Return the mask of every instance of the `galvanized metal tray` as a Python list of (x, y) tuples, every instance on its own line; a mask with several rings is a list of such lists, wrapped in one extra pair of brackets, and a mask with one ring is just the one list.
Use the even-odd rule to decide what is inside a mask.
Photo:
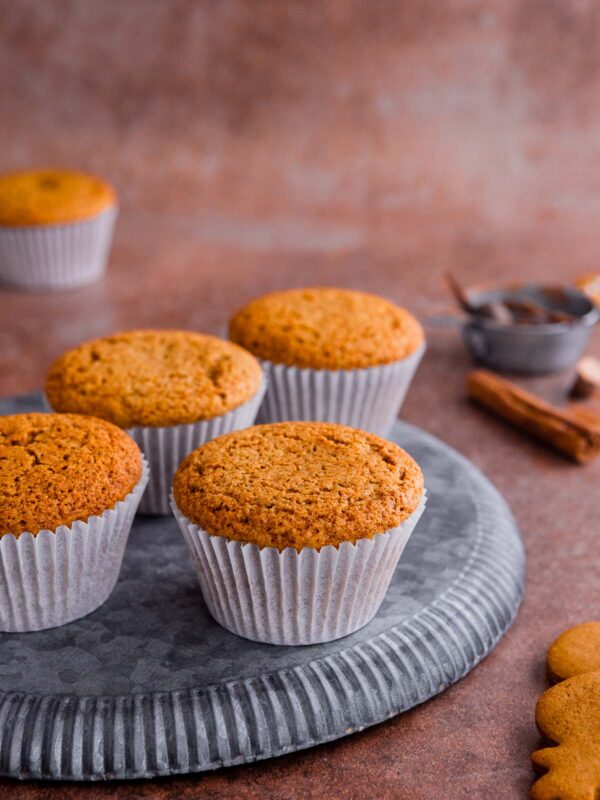
[[(77, 779), (141, 778), (206, 770), (276, 756), (344, 736), (384, 720), (434, 696), (469, 672), (496, 644), (515, 617), (523, 589), (524, 552), (512, 514), (500, 495), (473, 465), (442, 442), (414, 427), (398, 422), (392, 437), (415, 456), (424, 469), (429, 499), (427, 509), (407, 547), (380, 612), (369, 625), (353, 635), (329, 644), (293, 648), (257, 644), (237, 637), (216, 625), (207, 613), (185, 545), (173, 519), (137, 517), (118, 584), (106, 604), (83, 620), (45, 632), (0, 635), (0, 774), (22, 778)], [(41, 397), (34, 395), (0, 401), (0, 414), (42, 409)]]

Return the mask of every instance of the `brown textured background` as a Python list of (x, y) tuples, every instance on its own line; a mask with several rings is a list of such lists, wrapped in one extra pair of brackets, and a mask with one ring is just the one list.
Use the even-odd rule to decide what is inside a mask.
[[(600, 7), (591, 0), (325, 0), (316, 4), (298, 0), (126, 0), (0, 0), (0, 169), (43, 164), (78, 166), (105, 174), (119, 189), (122, 211), (108, 277), (98, 286), (52, 296), (0, 291), (0, 395), (39, 388), (47, 361), (83, 338), (138, 325), (182, 326), (221, 333), (232, 310), (258, 292), (287, 286), (330, 283), (377, 291), (405, 304), (423, 318), (446, 309), (441, 272), (449, 266), (467, 281), (520, 277), (566, 279), (597, 268), (600, 249)], [(597, 536), (599, 467), (573, 468), (465, 404), (462, 385), (468, 364), (455, 331), (428, 330), (430, 348), (405, 408), (405, 417), (450, 442), (478, 463), (508, 497), (523, 529), (529, 560), (527, 598), (516, 625), (492, 656), (462, 682), (422, 708), (350, 739), (274, 761), (202, 776), (125, 785), (61, 786), (0, 782), (2, 797), (47, 798), (386, 798), (417, 800), (526, 796), (531, 780), (529, 753), (538, 742), (532, 719), (536, 696), (545, 686), (543, 659), (546, 646), (564, 626), (597, 615), (600, 557)], [(538, 387), (555, 395), (568, 377)]]

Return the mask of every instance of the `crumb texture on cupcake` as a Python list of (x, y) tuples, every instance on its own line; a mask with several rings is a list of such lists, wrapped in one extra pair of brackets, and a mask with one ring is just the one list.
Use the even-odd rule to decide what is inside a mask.
[(251, 354), (234, 344), (209, 335), (185, 331), (165, 330), (141, 330), (122, 333), (84, 343), (60, 356), (51, 366), (47, 374), (46, 393), (49, 403), (55, 411), (89, 414), (110, 421), (123, 428), (138, 426), (162, 427), (196, 422), (218, 416), (230, 411), (247, 401), (259, 390), (262, 379), (262, 371), (258, 362)]
[(209, 533), (264, 547), (318, 548), (372, 537), (400, 524), (416, 510), (424, 492), (423, 475), (415, 461), (396, 444), (362, 431), (335, 424), (311, 422), (284, 422), (253, 427), (217, 438), (191, 453), (179, 467), (174, 480), (174, 497), (179, 508), (186, 517)]
[(111, 185), (99, 177), (76, 171), (56, 169), (44, 169), (9, 173), (0, 176), (0, 224), (14, 226), (69, 223), (93, 217), (116, 204), (116, 195)]
[(259, 358), (278, 364), (303, 368), (336, 370), (365, 368), (390, 363), (408, 357), (423, 343), (424, 337), (421, 325), (408, 311), (381, 297), (361, 292), (334, 288), (311, 288), (285, 291), (269, 294), (252, 301), (235, 314), (230, 323), (230, 338), (247, 349)]
[(141, 454), (135, 442), (116, 426), (95, 418), (76, 415), (31, 413), (0, 417), (0, 535), (11, 533), (16, 536), (25, 531), (36, 533), (45, 529), (53, 530), (62, 525), (70, 525), (77, 520), (85, 520), (112, 508), (129, 494), (140, 480), (142, 472)]

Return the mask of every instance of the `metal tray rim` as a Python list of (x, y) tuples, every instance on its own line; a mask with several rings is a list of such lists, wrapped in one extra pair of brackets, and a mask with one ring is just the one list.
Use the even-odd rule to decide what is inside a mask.
[(202, 771), (247, 763), (308, 748), (367, 728), (426, 701), (465, 675), (489, 653), (513, 622), (522, 597), (524, 578), (524, 552), (515, 522), (503, 498), (476, 467), (462, 455), (429, 434), (403, 423), (403, 428), (410, 429), (439, 448), (469, 474), (478, 517), (476, 542), (460, 574), (429, 604), (400, 623), (357, 644), (301, 665), (201, 688), (95, 696), (0, 692), (0, 775), (23, 779), (90, 780), (146, 778)]

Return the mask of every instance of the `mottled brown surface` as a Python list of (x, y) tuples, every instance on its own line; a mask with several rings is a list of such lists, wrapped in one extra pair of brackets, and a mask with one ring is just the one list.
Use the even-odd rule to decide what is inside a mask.
[(50, 365), (45, 382), (45, 393), (54, 411), (88, 414), (105, 419), (123, 428), (138, 426), (169, 426), (192, 423), (222, 415), (238, 407), (258, 393), (262, 382), (262, 371), (257, 359), (237, 345), (216, 337), (192, 332), (162, 329), (129, 331), (85, 342), (62, 354)]
[[(424, 318), (448, 308), (441, 275), (449, 267), (466, 283), (511, 278), (566, 279), (597, 270), (600, 254), (598, 146), (600, 139), (600, 7), (589, 0), (408, 0), (401, 2), (270, 0), (261, 3), (219, 2), (0, 0), (3, 78), (0, 82), (0, 167), (11, 168), (36, 163), (67, 163), (104, 174), (116, 185), (123, 205), (109, 275), (101, 285), (58, 295), (0, 294), (0, 392), (5, 395), (40, 387), (49, 360), (81, 340), (126, 327), (168, 325), (222, 332), (231, 313), (258, 293), (301, 285), (335, 284), (382, 293)], [(509, 499), (522, 528), (529, 560), (526, 599), (515, 626), (494, 653), (461, 683), (420, 709), (346, 740), (274, 761), (195, 777), (95, 787), (0, 784), (10, 798), (169, 798), (396, 798), (412, 800), (526, 797), (532, 776), (528, 757), (539, 741), (533, 721), (536, 698), (545, 687), (545, 648), (562, 629), (598, 614), (600, 462), (584, 467), (570, 465), (464, 401), (464, 377), (469, 364), (456, 331), (428, 326), (429, 348), (403, 411), (406, 419), (438, 435), (474, 460)], [(568, 377), (529, 384), (556, 400)]]
[(423, 475), (419, 466), (402, 448), (373, 434), (336, 424), (317, 422), (284, 422), (277, 424), (261, 425), (219, 437), (190, 454), (176, 472), (173, 484), (174, 498), (183, 514), (210, 534), (281, 550), (291, 546), (299, 550), (305, 547), (318, 548), (375, 536), (401, 524), (416, 510), (423, 496)]
[(113, 508), (133, 490), (142, 476), (142, 461), (137, 444), (119, 428), (102, 420), (80, 415), (31, 413), (0, 416), (0, 535), (11, 534), (17, 536), (26, 531), (36, 534), (45, 529), (53, 531), (61, 525), (69, 525), (78, 520), (87, 521), (90, 516), (99, 515)]
[(319, 287), (313, 288), (292, 289), (260, 296), (235, 313), (228, 326), (231, 339), (249, 350), (258, 357), (276, 364), (321, 370), (344, 370), (363, 369), (390, 363), (407, 358), (423, 344), (423, 329), (413, 315), (384, 298), (372, 294), (337, 288)]

